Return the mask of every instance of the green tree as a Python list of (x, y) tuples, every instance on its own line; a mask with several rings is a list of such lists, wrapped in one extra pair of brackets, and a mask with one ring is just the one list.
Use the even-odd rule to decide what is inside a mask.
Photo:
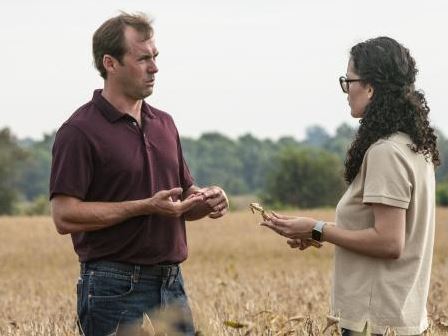
[[(192, 172), (196, 179), (198, 185), (219, 185), (224, 187), (229, 194), (241, 194), (247, 192), (247, 186), (242, 177), (243, 166), (237, 155), (237, 147), (234, 141), (218, 133), (205, 133), (198, 139), (194, 153), (196, 157), (188, 158), (189, 166), (192, 161), (191, 167)], [(195, 164), (192, 160), (196, 160)]]
[(19, 147), (17, 143), (17, 139), (13, 136), (8, 128), (0, 129), (0, 214), (13, 214), (14, 204), (18, 197), (18, 193), (15, 187), (18, 177), (18, 173), (17, 168), (20, 162), (26, 159), (27, 155), (27, 152)]
[(437, 143), (439, 151), (441, 163), (441, 166), (438, 167), (436, 171), (436, 177), (437, 181), (441, 182), (442, 181), (448, 181), (448, 140), (439, 129), (436, 133), (438, 138)]
[(274, 143), (269, 140), (261, 141), (249, 134), (247, 134), (238, 138), (237, 147), (238, 145), (238, 157), (242, 164), (242, 176), (248, 192), (252, 194), (257, 194), (264, 188), (267, 172), (270, 168), (271, 164), (271, 159), (276, 150)]
[(279, 138), (279, 139), (276, 144), (277, 150), (278, 151), (284, 149), (282, 148), (287, 148), (292, 147), (292, 148), (301, 146), (301, 143), (299, 142), (294, 138), (290, 136), (286, 136)]
[(305, 144), (310, 146), (317, 147), (323, 147), (330, 139), (330, 137), (326, 130), (323, 127), (316, 125), (312, 126), (311, 126), (306, 129), (306, 135)]
[(336, 204), (341, 195), (344, 190), (345, 186), (342, 175), (342, 165), (340, 160), (334, 155), (326, 151), (312, 148), (294, 148), (290, 147), (283, 149), (275, 160), (275, 166), (268, 176), (267, 187), (263, 195), (264, 202), (275, 206), (279, 205), (298, 206), (304, 208), (310, 208), (322, 206), (332, 206)]
[(29, 216), (42, 215), (49, 215), (50, 213), (50, 204), (46, 195), (41, 195), (37, 197), (24, 209), (24, 213)]
[(345, 158), (350, 145), (352, 142), (356, 133), (356, 129), (353, 128), (347, 124), (343, 122), (336, 130), (335, 136), (330, 139), (324, 144), (323, 148), (337, 155), (343, 163), (345, 160)]
[(445, 183), (441, 183), (437, 185), (436, 192), (436, 201), (438, 205), (443, 206), (448, 206), (448, 181), (443, 182)]
[(48, 198), (48, 193), (51, 164), (51, 149), (54, 141), (55, 133), (50, 134), (45, 134), (43, 140), (39, 141), (32, 141), (27, 143), (26, 148), (29, 153), (28, 157), (22, 162), (18, 168), (18, 172), (19, 178), (16, 184), (16, 188), (22, 193), (26, 200), (30, 201), (42, 195)]

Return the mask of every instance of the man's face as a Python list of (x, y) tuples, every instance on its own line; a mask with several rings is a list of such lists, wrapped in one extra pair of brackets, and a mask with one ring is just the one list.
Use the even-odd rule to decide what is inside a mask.
[(139, 100), (147, 97), (152, 94), (155, 81), (155, 75), (158, 71), (156, 64), (156, 59), (158, 52), (155, 46), (154, 38), (147, 40), (143, 40), (142, 34), (130, 27), (127, 27), (124, 33), (127, 50), (123, 57), (121, 64), (117, 67), (116, 79), (122, 90), (125, 95), (133, 99)]

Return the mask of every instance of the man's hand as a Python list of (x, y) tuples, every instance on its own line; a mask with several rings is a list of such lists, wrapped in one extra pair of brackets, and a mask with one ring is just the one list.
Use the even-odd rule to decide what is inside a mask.
[(185, 218), (190, 221), (197, 220), (206, 216), (208, 216), (213, 219), (221, 217), (226, 213), (229, 206), (229, 203), (226, 195), (222, 188), (215, 186), (200, 188), (195, 186), (191, 186), (184, 194), (185, 200), (189, 200), (190, 198), (195, 197), (201, 196), (203, 198), (201, 202), (197, 204), (189, 211), (185, 214)]
[(217, 186), (212, 186), (210, 187), (203, 188), (197, 191), (204, 195), (205, 201), (209, 207), (210, 207), (211, 211), (208, 216), (214, 219), (221, 217), (226, 213), (229, 207), (229, 202), (226, 194), (223, 189)]
[(150, 213), (156, 213), (163, 216), (178, 217), (182, 216), (186, 212), (190, 210), (194, 207), (199, 203), (204, 201), (205, 197), (202, 193), (195, 193), (191, 195), (186, 199), (180, 202), (180, 200), (182, 193), (182, 188), (174, 188), (170, 190), (162, 190), (158, 192), (152, 197), (148, 199), (148, 208)]

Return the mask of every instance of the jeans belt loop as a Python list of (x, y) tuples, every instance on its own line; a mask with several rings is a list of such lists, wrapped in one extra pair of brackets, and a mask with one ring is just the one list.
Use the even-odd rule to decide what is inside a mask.
[(135, 265), (134, 267), (134, 271), (133, 276), (132, 275), (133, 281), (134, 283), (138, 283), (139, 282), (140, 272), (140, 267), (139, 265)]
[(171, 272), (170, 277), (170, 286), (175, 282), (177, 278), (179, 273), (179, 269), (181, 269), (177, 266), (172, 265), (174, 266), (170, 267)]
[(171, 266), (164, 266), (163, 269), (164, 267), (164, 272), (163, 272), (165, 277), (169, 280), (169, 279), (171, 275)]
[(80, 272), (81, 278), (86, 272), (85, 273), (86, 269), (86, 263), (82, 262), (81, 264), (80, 262)]
[(174, 266), (173, 269), (173, 276), (174, 280), (177, 279), (178, 276), (180, 271), (180, 267), (176, 266)]

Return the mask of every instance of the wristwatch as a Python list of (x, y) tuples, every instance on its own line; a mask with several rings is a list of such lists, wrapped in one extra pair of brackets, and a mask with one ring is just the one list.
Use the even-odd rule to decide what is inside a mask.
[(318, 220), (315, 225), (312, 231), (312, 239), (317, 241), (320, 242), (322, 241), (323, 235), (323, 229), (324, 227), (327, 223), (321, 220)]

